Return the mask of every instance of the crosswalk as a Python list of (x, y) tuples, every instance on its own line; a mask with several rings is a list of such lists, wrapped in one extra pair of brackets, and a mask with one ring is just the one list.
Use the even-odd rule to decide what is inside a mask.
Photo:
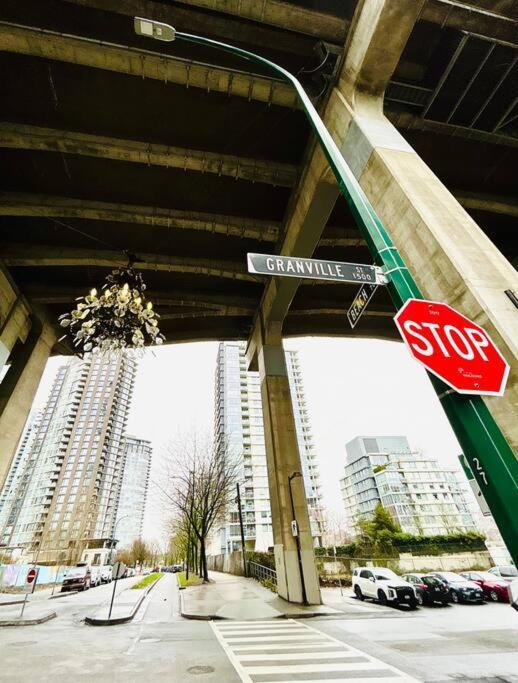
[(278, 619), (269, 621), (253, 621), (211, 622), (212, 629), (243, 682), (248, 683), (337, 683), (345, 682), (352, 683), (397, 683), (417, 680), (369, 655), (343, 643), (309, 626), (304, 622), (291, 619), (283, 620)]

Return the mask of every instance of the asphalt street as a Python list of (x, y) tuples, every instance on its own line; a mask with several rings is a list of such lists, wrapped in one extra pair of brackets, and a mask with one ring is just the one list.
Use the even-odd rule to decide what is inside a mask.
[[(42, 625), (0, 629), (0, 677), (2, 681), (32, 683), (37, 681), (62, 682), (94, 680), (105, 682), (167, 681), (173, 683), (203, 682), (212, 683), (272, 683), (276, 681), (362, 681), (419, 680), (434, 683), (449, 681), (518, 682), (518, 616), (508, 605), (494, 604), (425, 608), (409, 613), (363, 603), (352, 618), (330, 618), (244, 622), (221, 621), (213, 622), (186, 620), (179, 615), (178, 591), (174, 575), (166, 574), (151, 592), (133, 622), (119, 626), (95, 627), (84, 625), (84, 617), (110, 596), (112, 585), (102, 586), (83, 593), (49, 601), (58, 614), (57, 618)], [(121, 590), (136, 580), (128, 579), (119, 583)], [(352, 604), (351, 597), (344, 597), (345, 602)]]

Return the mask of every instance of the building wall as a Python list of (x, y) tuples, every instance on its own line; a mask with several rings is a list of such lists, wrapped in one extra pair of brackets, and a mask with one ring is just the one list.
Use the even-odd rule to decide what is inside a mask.
[[(123, 455), (122, 441), (131, 400), (136, 368), (136, 361), (124, 354), (106, 360), (96, 354), (84, 360), (74, 359), (59, 368), (47, 402), (42, 411), (29, 454), (19, 459), (24, 464), (23, 483), (12, 497), (10, 509), (15, 515), (8, 513), (10, 524), (4, 528), (2, 538), (8, 547), (19, 549), (33, 561), (50, 562), (74, 561), (79, 558), (83, 549), (93, 541), (110, 541), (113, 535), (122, 481)], [(20, 463), (13, 472), (20, 470)]]
[(469, 510), (464, 491), (459, 482), (455, 470), (441, 467), (436, 460), (410, 448), (405, 436), (391, 437), (357, 437), (346, 445), (347, 456), (344, 476), (340, 481), (345, 511), (350, 527), (354, 529), (359, 518), (370, 516), (379, 502), (389, 510), (404, 532), (425, 535), (460, 533), (476, 529), (475, 524)]
[[(246, 547), (251, 550), (265, 551), (273, 545), (273, 540), (260, 385), (258, 373), (246, 371), (244, 343), (220, 343), (217, 360), (215, 397), (215, 436), (216, 446), (221, 453), (240, 458), (242, 465), (240, 482)], [(314, 536), (318, 538), (321, 534), (321, 500), (318, 471), (305, 399), (301, 373), (296, 352), (287, 351), (286, 359), (302, 466)], [(211, 554), (227, 553), (241, 548), (238, 508), (236, 504), (231, 504), (225, 523), (213, 534), (209, 550)]]
[(149, 441), (126, 435), (124, 439), (124, 465), (118, 509), (115, 536), (118, 540), (117, 548), (129, 547), (133, 541), (142, 535), (146, 502), (149, 486), (152, 452), (152, 448)]

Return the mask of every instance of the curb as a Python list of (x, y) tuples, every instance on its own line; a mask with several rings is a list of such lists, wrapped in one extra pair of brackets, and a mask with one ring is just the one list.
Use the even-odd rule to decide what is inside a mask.
[(31, 619), (22, 619), (0, 620), (0, 627), (17, 626), (25, 626), (41, 624), (46, 622), (52, 619), (57, 617), (56, 612), (50, 612), (39, 618)]
[(0, 602), (0, 607), (3, 606), (10, 606), (14, 605), (21, 604), (25, 601), (23, 600), (14, 600), (5, 602), (4, 601)]
[(94, 626), (105, 626), (118, 625), (132, 621), (139, 609), (142, 603), (149, 593), (162, 577), (161, 576), (155, 580), (142, 595), (128, 616), (107, 619), (100, 619), (93, 617), (85, 617), (85, 623)]
[(178, 575), (178, 573), (176, 573), (176, 580), (178, 588), (180, 591), (185, 590), (186, 587), (181, 585), (180, 582)]
[(64, 598), (69, 596), (72, 595), (79, 593), (79, 591), (68, 591), (61, 593), (61, 592), (54, 595), (49, 596), (48, 600), (55, 599)]

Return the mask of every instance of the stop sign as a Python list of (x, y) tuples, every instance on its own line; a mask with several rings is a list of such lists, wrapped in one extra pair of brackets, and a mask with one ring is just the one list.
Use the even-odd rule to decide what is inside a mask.
[(29, 570), (27, 574), (26, 582), (27, 584), (31, 584), (35, 581), (37, 574), (37, 570), (34, 568), (29, 569)]
[(509, 366), (502, 355), (489, 336), (482, 328), (446, 304), (425, 300), (409, 299), (395, 316), (396, 325), (413, 356), (431, 372), (436, 375), (459, 393), (473, 394), (503, 395), (509, 370)]

